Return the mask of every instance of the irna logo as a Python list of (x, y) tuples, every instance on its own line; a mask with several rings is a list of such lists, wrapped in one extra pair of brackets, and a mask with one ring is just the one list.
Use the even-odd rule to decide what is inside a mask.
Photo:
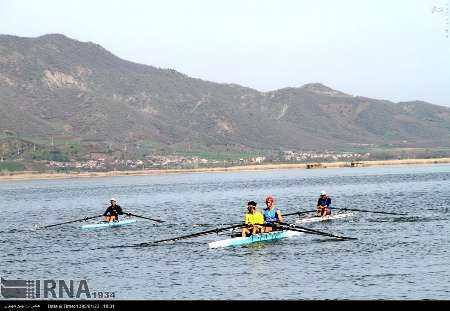
[(62, 280), (8, 280), (1, 278), (1, 295), (6, 299), (10, 298), (39, 299), (39, 298), (48, 299), (56, 298), (61, 299), (65, 298), (88, 299), (92, 297), (87, 281), (83, 280), (76, 281), (72, 280), (68, 281)]

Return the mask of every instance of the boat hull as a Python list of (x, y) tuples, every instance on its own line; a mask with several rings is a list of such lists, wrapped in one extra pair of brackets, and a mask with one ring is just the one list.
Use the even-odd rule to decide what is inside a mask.
[(347, 212), (345, 213), (341, 213), (332, 215), (328, 215), (323, 217), (316, 217), (318, 216), (306, 218), (296, 220), (296, 223), (299, 224), (311, 223), (324, 221), (338, 219), (347, 218), (353, 216), (353, 213), (351, 212)]
[(267, 233), (256, 234), (249, 237), (240, 237), (227, 239), (213, 242), (209, 243), (209, 248), (216, 248), (242, 245), (260, 242), (268, 241), (277, 240), (294, 236), (297, 236), (302, 234), (301, 232), (293, 231), (279, 231)]
[(83, 225), (80, 227), (83, 229), (103, 229), (113, 227), (117, 227), (131, 224), (136, 222), (138, 220), (134, 219), (127, 219), (116, 222), (100, 223), (99, 223)]

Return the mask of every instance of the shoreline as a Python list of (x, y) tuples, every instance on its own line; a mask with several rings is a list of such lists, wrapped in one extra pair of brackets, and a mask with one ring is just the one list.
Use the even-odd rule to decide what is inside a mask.
[(189, 169), (165, 169), (151, 170), (129, 171), (90, 172), (76, 173), (44, 173), (22, 172), (13, 173), (7, 176), (0, 176), (0, 182), (5, 181), (45, 180), (52, 179), (52, 180), (61, 179), (96, 177), (129, 176), (145, 176), (171, 174), (194, 173), (225, 172), (252, 171), (283, 170), (281, 169), (313, 169), (336, 168), (370, 167), (381, 166), (412, 165), (450, 164), (450, 158), (435, 158), (431, 159), (417, 159), (385, 160), (357, 161), (349, 162), (320, 162), (308, 163), (286, 164), (247, 165), (241, 166), (221, 167)]

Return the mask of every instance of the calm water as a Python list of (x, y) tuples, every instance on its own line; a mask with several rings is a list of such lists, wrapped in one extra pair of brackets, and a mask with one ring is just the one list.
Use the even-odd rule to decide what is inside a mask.
[[(49, 181), (0, 182), (1, 213), (0, 244), (0, 276), (9, 279), (86, 279), (91, 290), (115, 292), (118, 299), (450, 299), (450, 211), (450, 165), (361, 168), (196, 174), (80, 179)], [(356, 213), (354, 218), (307, 225), (315, 229), (359, 238), (355, 241), (339, 241), (318, 236), (306, 235), (269, 243), (222, 249), (209, 249), (207, 243), (227, 236), (215, 234), (170, 244), (144, 247), (126, 247), (140, 243), (214, 228), (220, 224), (242, 221), (247, 200), (255, 200), (261, 208), (266, 195), (274, 196), (276, 205), (285, 213), (314, 208), (320, 190), (326, 190), (332, 198), (335, 207), (364, 208), (379, 211), (408, 212), (409, 216)], [(132, 226), (93, 231), (82, 231), (79, 223), (35, 231), (32, 226), (61, 222), (103, 213), (111, 196), (127, 211), (165, 220), (163, 225), (141, 219)], [(288, 216), (286, 221), (295, 222), (295, 216)]]

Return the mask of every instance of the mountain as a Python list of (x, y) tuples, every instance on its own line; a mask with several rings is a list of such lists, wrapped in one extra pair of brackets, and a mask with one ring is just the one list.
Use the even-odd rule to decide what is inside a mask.
[(237, 150), (320, 149), (343, 148), (360, 144), (406, 144), (412, 146), (448, 146), (450, 139), (450, 109), (418, 101), (396, 103), (345, 94), (318, 83), (268, 92), (263, 92), (233, 84), (220, 84), (189, 77), (172, 69), (163, 69), (122, 60), (95, 43), (76, 41), (58, 33), (34, 38), (25, 38), (0, 34), (0, 138), (15, 137), (39, 144), (49, 145), (52, 138), (59, 144), (77, 144), (102, 151), (126, 147), (151, 152), (155, 150)]

